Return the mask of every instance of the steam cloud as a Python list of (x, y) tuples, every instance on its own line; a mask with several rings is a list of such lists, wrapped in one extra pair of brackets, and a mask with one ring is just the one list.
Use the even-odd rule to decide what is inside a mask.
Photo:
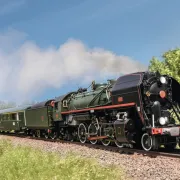
[(44, 90), (49, 87), (58, 88), (62, 88), (64, 84), (73, 82), (82, 83), (89, 81), (89, 83), (96, 78), (103, 79), (111, 75), (124, 74), (143, 70), (147, 69), (137, 61), (125, 56), (118, 56), (109, 51), (98, 48), (90, 49), (87, 47), (79, 40), (70, 39), (58, 48), (50, 47), (46, 49), (42, 49), (33, 42), (26, 40), (26, 34), (13, 30), (9, 30), (8, 32), (0, 35), (0, 98), (5, 97), (23, 99), (32, 98)]

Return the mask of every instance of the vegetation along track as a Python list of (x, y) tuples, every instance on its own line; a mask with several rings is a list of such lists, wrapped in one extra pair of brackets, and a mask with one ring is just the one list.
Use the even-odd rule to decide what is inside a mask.
[(48, 139), (40, 137), (26, 136), (28, 135), (20, 134), (16, 135), (13, 133), (0, 133), (0, 135), (13, 136), (22, 138), (26, 138), (36, 140), (46, 141), (60, 143), (77, 144), (75, 145), (85, 146), (89, 148), (96, 149), (106, 150), (109, 151), (121, 153), (131, 154), (135, 154), (135, 153), (139, 155), (148, 156), (154, 158), (158, 156), (161, 156), (175, 158), (180, 158), (180, 150), (178, 149), (176, 149), (172, 152), (171, 153), (167, 152), (162, 148), (158, 151), (147, 151), (138, 149), (128, 148), (121, 148), (114, 146), (104, 146), (100, 144), (95, 144), (95, 145), (88, 143), (83, 143), (75, 141), (70, 141), (55, 139)]

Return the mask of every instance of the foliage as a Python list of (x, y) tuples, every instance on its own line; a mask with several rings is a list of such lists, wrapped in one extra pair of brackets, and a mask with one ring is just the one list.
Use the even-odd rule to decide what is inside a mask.
[(58, 179), (65, 180), (69, 179), (76, 180), (88, 180), (92, 179), (95, 180), (118, 179), (118, 180), (122, 179), (122, 173), (119, 168), (113, 167), (103, 167), (95, 161), (79, 157), (76, 155), (70, 154), (62, 157), (54, 153), (46, 152), (35, 149), (29, 148), (31, 147), (14, 146), (9, 142), (0, 140), (0, 168), (1, 166), (0, 176), (2, 180), (6, 179), (12, 180), (10, 179), (19, 180), (17, 179), (26, 180), (31, 180), (37, 179), (42, 180), (40, 179), (47, 180), (51, 179), (55, 180)]
[(177, 48), (173, 50), (170, 50), (166, 52), (162, 55), (163, 60), (161, 61), (154, 57), (150, 60), (149, 70), (154, 72), (158, 70), (161, 74), (165, 74), (169, 75), (174, 78), (180, 83), (180, 48)]
[[(149, 70), (153, 72), (159, 71), (162, 75), (163, 74), (169, 75), (175, 79), (180, 83), (180, 48), (177, 48), (173, 50), (170, 50), (166, 52), (162, 55), (163, 60), (161, 61), (154, 57), (150, 60)], [(174, 118), (176, 122), (176, 124), (180, 124), (180, 123), (177, 118), (175, 114), (173, 112), (172, 115)]]

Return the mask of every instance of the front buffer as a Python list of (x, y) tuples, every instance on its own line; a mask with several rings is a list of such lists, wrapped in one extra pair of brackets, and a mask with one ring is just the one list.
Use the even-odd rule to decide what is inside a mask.
[(144, 150), (148, 151), (158, 149), (162, 145), (168, 150), (173, 151), (177, 144), (177, 141), (180, 137), (180, 126), (176, 126), (178, 127), (171, 127), (153, 128), (149, 129), (147, 133), (144, 133), (141, 139), (141, 143)]

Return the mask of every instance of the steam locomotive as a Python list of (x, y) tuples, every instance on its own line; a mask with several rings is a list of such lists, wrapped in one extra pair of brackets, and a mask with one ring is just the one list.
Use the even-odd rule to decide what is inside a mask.
[(80, 88), (76, 91), (33, 105), (2, 110), (0, 112), (0, 132), (9, 132), (13, 130), (16, 133), (24, 133), (38, 137), (53, 138), (51, 139), (58, 138), (72, 141), (73, 140), (77, 140), (83, 143), (88, 142), (95, 144), (101, 142), (105, 147), (113, 143), (119, 147), (131, 147), (142, 148), (147, 151), (158, 149), (163, 144), (165, 148), (173, 150), (177, 144), (180, 136), (180, 127), (177, 123), (180, 119), (180, 84), (172, 77), (158, 73), (150, 72), (138, 72), (136, 73), (128, 74), (120, 77), (116, 80), (108, 80), (107, 83), (102, 84), (98, 84), (93, 81), (91, 85), (91, 89), (85, 88)]

